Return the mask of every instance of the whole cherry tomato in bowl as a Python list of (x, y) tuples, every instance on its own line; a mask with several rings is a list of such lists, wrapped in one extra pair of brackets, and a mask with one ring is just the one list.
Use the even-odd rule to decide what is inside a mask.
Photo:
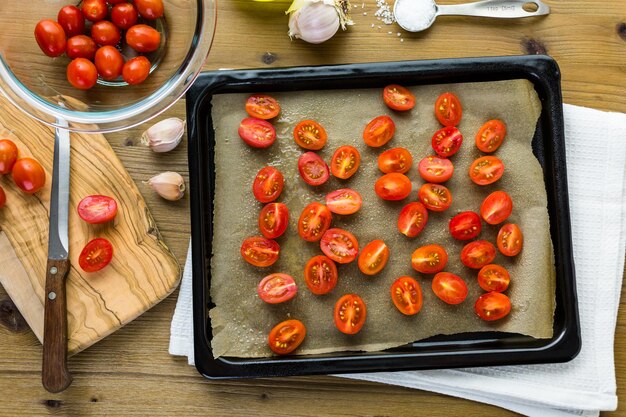
[(68, 39), (66, 52), (67, 56), (71, 59), (80, 58), (84, 58), (89, 60), (93, 60), (98, 49), (96, 44), (92, 38), (86, 35), (81, 34), (72, 37)]
[(66, 51), (67, 41), (67, 37), (63, 28), (60, 24), (50, 19), (43, 19), (36, 24), (35, 31), (35, 39), (41, 50), (47, 55), (51, 57), (57, 57), (61, 55)]
[(85, 19), (81, 10), (77, 7), (73, 5), (67, 5), (61, 8), (57, 16), (57, 21), (64, 30), (67, 37), (72, 37), (85, 33)]
[(96, 67), (92, 62), (84, 58), (77, 58), (70, 62), (67, 68), (67, 79), (74, 87), (82, 90), (86, 90), (92, 88), (96, 84), (98, 75)]

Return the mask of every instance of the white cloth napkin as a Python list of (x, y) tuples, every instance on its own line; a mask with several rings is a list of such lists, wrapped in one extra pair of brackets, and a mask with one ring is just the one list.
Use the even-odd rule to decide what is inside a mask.
[[(626, 114), (604, 112), (565, 104), (564, 109), (568, 177), (575, 263), (582, 337), (582, 350), (572, 362), (556, 364), (492, 367), (448, 370), (394, 372), (342, 375), (338, 376), (379, 382), (426, 390), (492, 404), (530, 416), (553, 417), (578, 416), (598, 416), (600, 410), (616, 410), (617, 402), (613, 345), (624, 264), (626, 231)], [(187, 356), (190, 364), (194, 364), (192, 317), (191, 264), (188, 258), (171, 327), (170, 354)]]

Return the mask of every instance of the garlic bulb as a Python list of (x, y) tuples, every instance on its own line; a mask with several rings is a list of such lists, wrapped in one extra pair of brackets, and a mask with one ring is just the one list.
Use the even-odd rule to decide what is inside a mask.
[(180, 174), (173, 172), (164, 172), (149, 179), (148, 184), (151, 187), (163, 198), (172, 201), (180, 200), (184, 195), (186, 189), (184, 179)]
[(185, 128), (185, 121), (175, 117), (165, 119), (153, 125), (142, 134), (141, 140), (142, 144), (150, 147), (155, 152), (167, 152), (173, 150), (181, 142)]
[(294, 0), (291, 6), (286, 13), (290, 14), (289, 21), (289, 30), (288, 35), (292, 38), (302, 39), (307, 42), (316, 44), (321, 43), (329, 39), (337, 32), (340, 26), (345, 30), (345, 25), (351, 25), (352, 21), (347, 16), (350, 7), (348, 0)]

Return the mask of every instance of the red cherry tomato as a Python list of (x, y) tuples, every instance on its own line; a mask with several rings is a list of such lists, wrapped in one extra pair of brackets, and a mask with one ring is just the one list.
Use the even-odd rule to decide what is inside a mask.
[(64, 31), (68, 38), (79, 35), (84, 34), (85, 30), (85, 19), (81, 10), (77, 7), (73, 5), (68, 5), (61, 8), (57, 16), (57, 21)]
[(418, 282), (414, 278), (407, 276), (401, 276), (391, 285), (391, 297), (394, 304), (401, 313), (405, 315), (415, 315), (421, 310), (423, 302), (421, 288)]
[(419, 202), (411, 202), (402, 208), (400, 212), (397, 225), (399, 232), (410, 238), (416, 237), (422, 232), (428, 221), (428, 212), (425, 206)]
[(164, 12), (164, 6), (162, 0), (135, 0), (134, 2), (140, 15), (144, 18), (150, 20), (154, 20), (159, 18), (163, 16)]
[(79, 266), (86, 272), (96, 272), (107, 266), (110, 262), (114, 253), (112, 244), (107, 239), (101, 238), (96, 238), (87, 243), (87, 244), (81, 252), (79, 256)]
[(50, 19), (42, 19), (37, 24), (34, 33), (36, 41), (40, 48), (47, 56), (54, 57), (60, 56), (65, 52), (67, 43), (67, 38), (63, 28), (60, 24)]
[(420, 247), (413, 252), (411, 259), (412, 268), (423, 274), (433, 274), (442, 271), (446, 266), (448, 259), (448, 255), (445, 249), (441, 246), (437, 244), (431, 244)]
[(479, 240), (468, 243), (464, 246), (461, 252), (461, 262), (467, 267), (475, 269), (480, 269), (486, 265), (492, 263), (496, 256), (496, 250), (493, 244), (485, 240)]
[(481, 268), (478, 274), (478, 284), (483, 290), (488, 291), (503, 292), (508, 288), (510, 281), (510, 276), (507, 270), (502, 266), (494, 264), (489, 264)]
[(332, 157), (330, 166), (331, 172), (336, 178), (347, 179), (354, 175), (359, 168), (361, 157), (357, 149), (349, 145), (345, 145), (338, 148), (334, 153)]
[(298, 288), (294, 278), (284, 273), (273, 273), (263, 278), (258, 284), (257, 291), (260, 298), (265, 302), (271, 304), (276, 304), (288, 301), (292, 299), (296, 296)]
[(395, 201), (401, 200), (408, 197), (412, 189), (412, 183), (406, 175), (397, 173), (390, 173), (384, 175), (377, 180), (375, 184), (375, 191), (378, 196), (384, 200)]
[(103, 46), (96, 51), (95, 58), (95, 65), (99, 75), (106, 80), (116, 80), (122, 73), (124, 62), (122, 54), (113, 46)]
[(92, 88), (96, 84), (98, 75), (96, 67), (90, 60), (83, 58), (76, 58), (70, 62), (67, 68), (67, 79), (74, 87), (82, 90), (86, 90)]
[(306, 241), (313, 242), (319, 241), (330, 226), (332, 219), (332, 215), (329, 209), (321, 203), (313, 202), (306, 206), (301, 213), (298, 222), (298, 232), (301, 238)]
[(323, 148), (327, 141), (328, 136), (326, 130), (317, 122), (313, 120), (304, 120), (299, 122), (294, 129), (293, 136), (296, 143), (301, 147), (308, 150), (319, 150)]
[(284, 178), (281, 172), (277, 169), (270, 166), (266, 166), (259, 171), (256, 176), (253, 183), (253, 187), (252, 187), (254, 196), (260, 203), (267, 203), (273, 201), (278, 198), (282, 191), (284, 186)]
[(77, 206), (78, 213), (81, 218), (88, 223), (93, 224), (99, 224), (108, 222), (114, 219), (116, 216), (118, 209), (116, 201), (110, 197), (102, 195), (91, 195), (82, 199)]
[(287, 230), (289, 215), (287, 206), (282, 203), (269, 203), (264, 206), (260, 212), (258, 222), (261, 233), (266, 237), (272, 239), (278, 238)]
[(77, 35), (72, 37), (67, 40), (67, 48), (66, 52), (67, 56), (71, 59), (80, 58), (84, 58), (89, 60), (93, 60), (95, 56), (97, 48), (96, 44), (91, 37), (84, 35)]
[(135, 7), (132, 3), (122, 2), (114, 5), (111, 10), (111, 19), (114, 24), (119, 28), (123, 30), (127, 30), (136, 24), (138, 19), (138, 13)]
[(329, 167), (320, 156), (313, 152), (307, 152), (302, 154), (298, 160), (298, 169), (301, 176), (306, 183), (313, 186), (318, 186), (324, 184), (330, 177)]
[(276, 134), (274, 126), (268, 122), (264, 120), (249, 117), (243, 119), (240, 123), (238, 130), (239, 135), (246, 144), (255, 148), (266, 148), (272, 145), (276, 138)]
[(378, 158), (378, 168), (384, 173), (406, 173), (411, 168), (412, 162), (412, 157), (409, 151), (404, 148), (393, 148), (381, 153)]
[(8, 139), (2, 139), (0, 142), (0, 175), (2, 175), (10, 173), (18, 157), (18, 149), (14, 142)]
[(384, 116), (379, 116), (370, 121), (364, 130), (363, 137), (365, 144), (372, 147), (381, 147), (391, 140), (395, 132), (395, 124), (389, 116), (383, 115)]
[(436, 296), (448, 304), (455, 305), (462, 303), (466, 298), (468, 294), (468, 288), (465, 282), (457, 275), (447, 272), (440, 272), (434, 276), (431, 285), (431, 287)]
[(495, 152), (501, 145), (506, 135), (506, 125), (501, 120), (493, 119), (495, 120), (490, 120), (483, 124), (477, 133), (475, 138), (476, 146), (483, 152), (488, 153)]
[(470, 165), (469, 172), (470, 179), (475, 183), (479, 185), (486, 185), (494, 183), (501, 178), (504, 172), (504, 165), (500, 159), (494, 156), (484, 156), (477, 159)]
[(12, 177), (15, 184), (24, 192), (30, 194), (36, 193), (38, 191), (45, 185), (46, 174), (43, 168), (39, 163), (39, 162), (31, 158), (21, 158), (16, 161), (12, 169)]
[(273, 265), (278, 260), (280, 249), (278, 243), (264, 237), (256, 236), (247, 238), (246, 238), (242, 244), (240, 251), (243, 258), (252, 265), (259, 267), (267, 267)]
[(5, 206), (6, 200), (6, 195), (3, 188), (0, 185), (0, 209), (1, 209)]
[(459, 130), (455, 127), (451, 126), (449, 127), (445, 127), (435, 132), (432, 138), (431, 143), (433, 149), (440, 157), (447, 158), (457, 153), (461, 146), (463, 141), (463, 137)]
[(125, 82), (130, 85), (134, 85), (139, 84), (146, 80), (150, 73), (151, 65), (150, 61), (144, 56), (137, 56), (127, 61), (124, 65), (122, 71), (122, 76)]
[(432, 183), (442, 183), (448, 181), (452, 176), (454, 171), (454, 167), (452, 163), (449, 159), (436, 156), (429, 156), (424, 158), (419, 162), (418, 169), (420, 176), (426, 181)]
[(509, 223), (502, 226), (497, 236), (497, 246), (501, 253), (506, 256), (515, 256), (520, 253), (523, 247), (523, 233), (517, 224)]
[(488, 224), (495, 225), (505, 221), (510, 215), (512, 213), (513, 205), (511, 197), (505, 191), (495, 191), (486, 197), (481, 204), (480, 211), (481, 216)]
[(337, 329), (346, 334), (356, 334), (361, 330), (365, 322), (367, 314), (367, 309), (364, 301), (357, 294), (347, 294), (343, 296), (336, 302), (334, 310), (334, 321)]
[(338, 280), (338, 272), (335, 263), (329, 258), (323, 255), (319, 255), (310, 259), (305, 266), (305, 281), (311, 292), (317, 295), (327, 294), (335, 288)]
[(373, 240), (364, 246), (362, 249), (358, 259), (358, 266), (362, 273), (369, 275), (374, 275), (380, 272), (385, 267), (389, 257), (389, 247), (381, 240)]
[(407, 89), (399, 85), (392, 84), (385, 87), (383, 91), (383, 99), (385, 104), (390, 108), (394, 110), (402, 111), (406, 111), (412, 109), (415, 105), (415, 98), (413, 94)]
[(356, 259), (359, 249), (358, 242), (354, 235), (345, 230), (337, 228), (330, 228), (323, 235), (320, 244), (321, 249), (324, 254), (334, 261), (341, 264), (349, 263)]
[(476, 313), (482, 320), (489, 321), (493, 321), (501, 319), (505, 317), (510, 313), (511, 307), (510, 299), (504, 294), (496, 292), (489, 292), (479, 297), (475, 304), (474, 309)]
[(437, 212), (444, 211), (449, 208), (452, 203), (452, 195), (447, 187), (437, 184), (426, 183), (419, 188), (418, 195), (419, 200), (430, 210)]
[(137, 24), (128, 29), (125, 36), (126, 43), (138, 52), (143, 53), (148, 53), (157, 50), (161, 41), (161, 36), (158, 31), (150, 26), (143, 24)]
[(108, 11), (108, 7), (105, 0), (83, 0), (81, 6), (81, 10), (85, 18), (90, 21), (95, 22), (105, 19), (107, 15)]
[(306, 326), (299, 320), (292, 319), (281, 322), (270, 331), (268, 338), (268, 345), (273, 352), (279, 355), (285, 355), (294, 351), (303, 341), (306, 335)]
[(362, 203), (362, 198), (360, 194), (354, 190), (347, 188), (336, 190), (328, 194), (325, 199), (327, 208), (333, 213), (344, 215), (354, 214), (360, 210)]
[(452, 93), (446, 92), (439, 96), (435, 103), (435, 116), (442, 125), (447, 126), (457, 126), (462, 118), (462, 108), (458, 97)]
[(102, 46), (106, 45), (115, 46), (120, 42), (121, 38), (121, 33), (119, 28), (110, 21), (103, 20), (93, 24), (91, 30), (91, 34), (92, 38), (98, 45)]
[(247, 99), (245, 106), (246, 112), (252, 117), (267, 120), (274, 118), (280, 113), (280, 105), (276, 99), (268, 95), (260, 94), (254, 94)]
[(480, 216), (476, 213), (472, 211), (465, 211), (454, 216), (449, 223), (449, 230), (453, 238), (460, 240), (470, 240), (476, 237), (481, 233), (482, 227)]

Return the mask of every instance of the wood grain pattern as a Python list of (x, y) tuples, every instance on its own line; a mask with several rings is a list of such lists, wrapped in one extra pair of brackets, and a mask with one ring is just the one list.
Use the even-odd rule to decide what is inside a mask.
[[(487, 415), (512, 417), (516, 414), (489, 405), (418, 390), (323, 376), (250, 380), (211, 381), (203, 380), (184, 358), (173, 358), (167, 353), (170, 323), (176, 302), (176, 292), (136, 320), (80, 354), (69, 359), (75, 380), (70, 388), (60, 395), (49, 394), (41, 387), (39, 362), (42, 350), (33, 332), (16, 330), (9, 324), (19, 321), (11, 307), (0, 308), (0, 408), (4, 415), (120, 416), (139, 415), (162, 416), (246, 416), (255, 415), (298, 416), (452, 416), (481, 417)], [(367, 17), (360, 11), (352, 12), (356, 25), (325, 44), (311, 45), (289, 40), (286, 34), (285, 2), (265, 5), (247, 0), (219, 0), (217, 34), (205, 69), (269, 67), (489, 55), (511, 55), (544, 50), (558, 60), (562, 71), (564, 100), (568, 103), (608, 110), (626, 112), (626, 39), (620, 38), (619, 25), (626, 22), (626, 0), (546, 0), (552, 8), (551, 16), (533, 21), (504, 23), (483, 19), (441, 18), (427, 33), (397, 36), (398, 27), (381, 25), (372, 15), (375, 10), (375, 1), (366, 0)], [(172, 203), (158, 198), (141, 182), (158, 172), (169, 170), (180, 172), (187, 179), (187, 141), (168, 155), (156, 155), (136, 145), (144, 126), (106, 136), (143, 195), (166, 242), (180, 262), (184, 262), (189, 241), (188, 198)], [(615, 337), (616, 372), (619, 400), (626, 398), (626, 285), (622, 295)], [(160, 118), (186, 116), (182, 100)], [(620, 403), (617, 411), (602, 416), (626, 416), (626, 406)], [(442, 4), (461, 3), (461, 0), (439, 0)], [(7, 296), (0, 287), (0, 307)], [(3, 237), (0, 231), (0, 254)], [(361, 1), (352, 0), (360, 8)]]

